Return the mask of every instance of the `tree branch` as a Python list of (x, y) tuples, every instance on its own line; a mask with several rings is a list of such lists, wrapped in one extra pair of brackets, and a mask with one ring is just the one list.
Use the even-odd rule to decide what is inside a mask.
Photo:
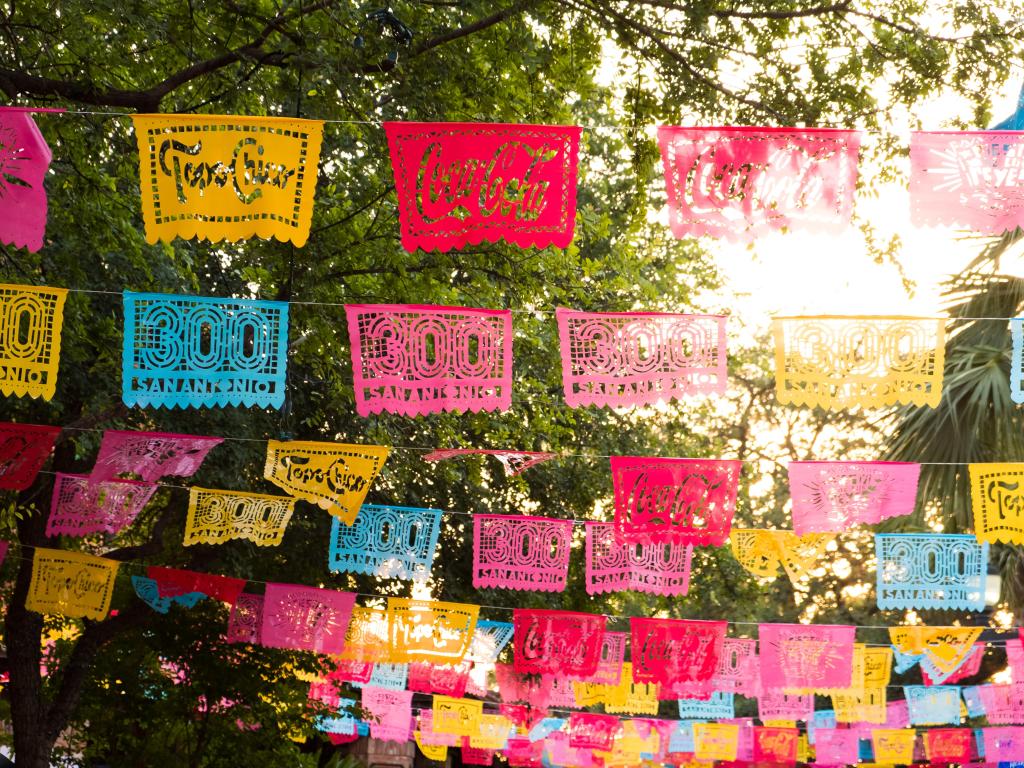
[[(412, 59), (443, 45), (479, 32), (503, 22), (534, 4), (538, 0), (519, 0), (506, 8), (465, 26), (450, 30), (426, 41), (413, 48), (408, 57)], [(386, 60), (376, 65), (361, 68), (360, 71), (365, 74), (381, 73), (393, 70), (396, 65), (394, 61)]]
[[(745, 11), (725, 9), (713, 9), (706, 12), (710, 16), (720, 18), (737, 18), (763, 20), (768, 19), (785, 19), (809, 17), (845, 12), (851, 4), (853, 0), (844, 0), (842, 2), (796, 9), (775, 11), (770, 10), (758, 11)], [(692, 7), (666, 0), (631, 0), (632, 4), (660, 8), (677, 11), (694, 11)]]
[(288, 24), (333, 5), (337, 0), (320, 0), (286, 15), (283, 10), (266, 24), (256, 37), (244, 45), (203, 61), (194, 63), (171, 75), (148, 89), (140, 90), (109, 89), (101, 91), (94, 83), (86, 81), (63, 80), (38, 76), (19, 70), (0, 68), (0, 88), (10, 99), (25, 93), (36, 97), (54, 96), (88, 105), (130, 108), (142, 111), (158, 111), (162, 99), (185, 84), (243, 60), (255, 60), (262, 64), (284, 56), (282, 52), (264, 51), (263, 46), (274, 33), (284, 33)]
[(115, 616), (99, 622), (86, 621), (84, 631), (77, 641), (67, 663), (62, 670), (60, 686), (49, 708), (46, 724), (47, 738), (54, 741), (66, 727), (80, 697), (86, 677), (99, 650), (118, 635), (140, 624), (145, 620), (148, 607), (137, 600)]
[[(784, 124), (787, 120), (786, 116), (762, 102), (739, 94), (712, 79), (695, 68), (676, 50), (664, 43), (660, 36), (660, 31), (614, 10), (610, 7), (592, 4), (586, 0), (579, 0), (585, 8), (619, 22), (620, 26), (634, 33), (640, 33), (656, 45), (666, 56), (685, 69), (693, 79), (714, 90), (730, 99), (771, 115)], [(578, 7), (578, 3), (570, 3)]]

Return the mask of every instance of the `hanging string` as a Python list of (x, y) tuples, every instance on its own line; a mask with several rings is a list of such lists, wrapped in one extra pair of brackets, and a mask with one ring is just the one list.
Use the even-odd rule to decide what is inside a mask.
[[(929, 319), (942, 320), (948, 323), (963, 321), (991, 321), (1006, 322), (1017, 319), (1024, 319), (1019, 315), (1000, 317), (962, 316), (927, 317), (923, 316), (919, 319)], [(286, 303), (299, 306), (326, 307), (343, 308), (351, 302), (326, 302), (302, 301), (289, 299)], [(502, 311), (507, 311), (514, 314), (552, 316), (556, 313), (554, 309), (503, 308)], [(101, 295), (122, 296), (124, 291), (97, 289), (67, 288), (70, 293), (96, 294)], [(681, 314), (706, 314), (717, 316), (734, 317), (730, 312), (685, 312)], [(658, 312), (662, 309), (644, 309), (622, 310), (626, 312)], [(780, 315), (770, 315), (769, 319), (776, 317), (795, 317), (791, 315)], [(493, 306), (487, 309), (495, 309)]]
[[(431, 447), (396, 445), (388, 445), (389, 450), (425, 453), (447, 450), (473, 450), (462, 446), (444, 448), (435, 446)], [(587, 459), (589, 460), (614, 458), (618, 455), (608, 454), (546, 451), (543, 453), (554, 453), (554, 459), (571, 458)], [(209, 437), (215, 437), (224, 441), (254, 443), (265, 443), (272, 438), (249, 438), (229, 436), (205, 435)], [(924, 466), (969, 466), (970, 462), (909, 462), (920, 464)], [(84, 427), (64, 426), (64, 430), (84, 432), (102, 433), (107, 430), (94, 427)], [(513, 453), (530, 453), (524, 449), (509, 448), (511, 449), (485, 449)], [(179, 485), (155, 483), (156, 485), (171, 488), (189, 488)], [(466, 454), (467, 458), (474, 455), (485, 456), (489, 454)], [(756, 464), (756, 461), (745, 461), (744, 464)], [(869, 459), (862, 460), (841, 460), (844, 461), (873, 461)]]
[[(86, 110), (63, 109), (59, 111), (47, 112), (47, 116), (96, 116), (115, 119), (130, 118), (139, 113), (134, 112), (107, 110)], [(938, 128), (929, 130), (902, 128), (887, 130), (879, 128), (866, 128), (855, 127), (845, 129), (870, 135), (889, 136), (893, 134), (908, 134), (912, 132), (948, 131), (950, 128)], [(638, 126), (604, 123), (587, 122), (573, 124), (587, 130), (616, 130), (626, 132), (638, 130)], [(303, 119), (316, 120), (325, 124), (349, 125), (382, 126), (385, 120), (367, 120), (323, 119), (308, 117)], [(834, 128), (839, 126), (830, 125), (826, 126), (748, 126), (752, 127), (772, 127), (791, 128), (795, 130), (815, 130), (821, 128)], [(721, 127), (720, 122), (701, 126), (697, 120), (692, 123), (687, 123), (686, 127), (712, 129)], [(269, 114), (256, 116), (250, 115), (227, 115), (231, 117), (283, 117), (280, 115)], [(187, 117), (193, 113), (166, 113), (170, 115), (180, 114)], [(483, 124), (494, 121), (481, 120), (476, 122)], [(646, 128), (656, 128), (657, 124), (649, 124)], [(986, 129), (973, 129), (980, 132)], [(972, 131), (961, 131), (965, 133)]]

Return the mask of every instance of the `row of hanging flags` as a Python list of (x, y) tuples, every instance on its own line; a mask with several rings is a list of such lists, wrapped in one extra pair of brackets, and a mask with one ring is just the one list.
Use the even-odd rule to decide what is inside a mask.
[[(758, 577), (775, 578), (781, 569), (794, 583), (804, 582), (832, 556), (837, 533), (914, 513), (919, 464), (891, 462), (794, 462), (789, 465), (793, 530), (733, 529), (741, 465), (740, 461), (616, 456), (610, 459), (614, 513), (612, 522), (583, 522), (586, 588), (589, 594), (626, 591), (675, 596), (688, 593), (694, 547), (730, 547), (739, 563)], [(186, 546), (244, 540), (267, 547), (280, 545), (298, 498), (329, 512), (332, 521), (328, 558), (329, 570), (424, 582), (429, 579), (438, 544), (442, 510), (363, 503), (390, 452), (385, 446), (269, 440), (263, 476), (288, 496), (191, 487), (183, 542)], [(881, 609), (984, 609), (989, 543), (1024, 544), (1023, 464), (973, 464), (969, 466), (975, 534), (904, 533), (875, 535), (877, 562), (877, 602)], [(95, 466), (90, 474), (56, 473), (46, 531), (50, 537), (116, 534), (130, 526), (150, 501), (164, 476), (192, 476), (221, 438), (176, 434), (109, 430), (104, 432)], [(568, 582), (575, 521), (541, 516), (474, 514), (472, 582), (475, 587), (562, 593)], [(0, 490), (28, 490), (49, 457), (60, 427), (0, 422)], [(536, 463), (534, 454), (504, 455), (510, 473), (521, 472)], [(432, 461), (452, 458), (452, 453), (437, 451), (425, 457)]]
[[(1024, 682), (961, 687), (954, 684), (980, 672), (982, 627), (892, 627), (889, 648), (858, 644), (855, 626), (760, 624), (757, 639), (727, 637), (728, 622), (631, 617), (629, 633), (609, 631), (604, 615), (541, 609), (514, 609), (512, 623), (481, 619), (479, 605), (390, 597), (384, 609), (359, 605), (351, 592), (280, 583), (266, 584), (262, 593), (246, 592), (244, 579), (156, 566), (130, 578), (137, 596), (159, 613), (212, 598), (230, 605), (228, 640), (331, 655), (336, 666), (326, 678), (312, 681), (310, 694), (330, 710), (317, 724), (343, 739), (357, 736), (363, 721), (373, 737), (487, 751), (486, 765), (500, 749), (513, 764), (534, 766), (546, 756), (553, 765), (625, 765), (636, 752), (672, 759), (794, 761), (802, 738), (796, 722), (809, 723), (807, 742), (823, 755), (855, 755), (869, 742), (877, 762), (911, 762), (919, 726), (960, 726), (964, 713), (989, 719), (978, 740), (966, 727), (925, 731), (923, 745), (934, 753), (1024, 759), (1024, 727), (1024, 712)], [(587, 590), (592, 593), (628, 590), (673, 596), (687, 593), (693, 546), (720, 546), (729, 538), (739, 561), (758, 576), (773, 576), (780, 565), (794, 579), (813, 571), (837, 532), (913, 511), (919, 465), (883, 462), (801, 462), (790, 465), (795, 531), (731, 530), (740, 464), (734, 461), (613, 457), (614, 522), (586, 524)], [(290, 494), (283, 497), (192, 487), (183, 542), (188, 545), (244, 539), (266, 547), (280, 544), (298, 497), (331, 513), (330, 570), (415, 581), (428, 579), (437, 548), (441, 510), (362, 504), (387, 455), (387, 447), (270, 440), (264, 477)], [(983, 609), (988, 541), (1024, 541), (1018, 489), (1024, 465), (972, 465), (970, 469), (977, 535), (876, 534), (879, 607)], [(113, 430), (105, 432), (90, 475), (57, 474), (46, 533), (65, 538), (117, 534), (132, 523), (165, 476), (191, 477), (222, 438)], [(474, 586), (552, 592), (565, 590), (573, 521), (521, 516), (474, 515)], [(36, 547), (26, 605), (31, 610), (102, 621), (110, 607), (120, 562), (78, 551)], [(57, 427), (8, 423), (0, 426), (0, 488), (23, 491), (35, 481), (60, 432)], [(905, 686), (900, 701), (887, 698), (893, 666), (900, 673), (920, 664), (924, 685)], [(470, 676), (476, 664), (493, 671), (502, 703), (497, 714), (482, 711), (488, 684)], [(761, 727), (733, 715), (736, 694), (757, 699)], [(1015, 681), (1024, 681), (1024, 646), (1015, 638), (1004, 646)], [(656, 715), (665, 699), (679, 700), (679, 721), (621, 719), (620, 715)], [(337, 686), (342, 683), (362, 686), (360, 718)], [(601, 705), (605, 713), (573, 712), (568, 720), (548, 716), (548, 707), (590, 708)], [(413, 692), (435, 694), (432, 709), (413, 717)], [(830, 696), (833, 709), (815, 712), (814, 695)], [(498, 661), (511, 643), (511, 664)]]
[[(248, 406), (280, 409), (285, 404), (289, 341), (289, 302), (124, 291), (123, 295), (122, 400), (129, 406), (170, 408)], [(512, 310), (395, 304), (345, 305), (357, 413), (364, 416), (384, 412), (413, 416), (450, 411), (469, 412), (507, 410), (512, 407)], [(941, 398), (944, 368), (945, 319), (936, 318), (862, 316), (774, 317), (776, 393), (781, 403), (831, 408), (884, 407), (900, 404), (937, 407)], [(572, 407), (633, 407), (708, 394), (724, 395), (727, 387), (726, 316), (643, 312), (589, 312), (560, 308), (554, 312), (559, 336), (565, 402)], [(51, 399), (56, 391), (67, 288), (0, 284), (0, 393)], [(1024, 318), (1012, 318), (1011, 398), (1024, 403)]]
[[(501, 240), (523, 247), (567, 247), (573, 239), (577, 201), (577, 173), (580, 127), (485, 123), (384, 122), (398, 203), (402, 245), (409, 250), (445, 250)], [(132, 116), (138, 146), (143, 218), (148, 242), (170, 241), (177, 237), (235, 241), (258, 236), (304, 245), (308, 239), (321, 153), (323, 120), (215, 115), (142, 114)], [(708, 236), (748, 242), (776, 229), (840, 232), (849, 224), (853, 210), (862, 132), (842, 129), (737, 127), (698, 128), (661, 126), (658, 130), (672, 233), (677, 237)], [(941, 131), (911, 133), (910, 207), (912, 222), (923, 225), (959, 225), (993, 236), (1024, 224), (1021, 133), (1012, 131)], [(0, 241), (37, 251), (44, 245), (47, 201), (43, 183), (52, 155), (31, 113), (63, 111), (0, 106)]]

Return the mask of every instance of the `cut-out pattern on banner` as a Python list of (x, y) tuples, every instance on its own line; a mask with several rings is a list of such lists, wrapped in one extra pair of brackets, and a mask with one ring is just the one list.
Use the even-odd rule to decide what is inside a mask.
[(852, 682), (855, 630), (854, 626), (786, 624), (762, 624), (758, 626), (762, 683), (765, 689), (807, 689), (815, 691), (826, 691), (849, 688)]
[(362, 691), (361, 702), (370, 722), (370, 736), (375, 739), (405, 743), (412, 738), (413, 724), (411, 705), (413, 693), (410, 691), (387, 689), (365, 686)]
[(472, 666), (470, 662), (464, 661), (456, 665), (440, 665), (428, 663), (413, 663), (408, 665), (408, 686), (409, 690), (425, 693), (435, 693), (460, 699), (465, 693), (468, 681), (468, 677)]
[(527, 516), (473, 515), (474, 543), (473, 586), (477, 588), (500, 588), (533, 591), (561, 592), (565, 589), (568, 573), (574, 521)]
[(232, 606), (226, 636), (227, 642), (235, 643), (261, 644), (262, 634), (264, 595), (242, 593)]
[(194, 592), (172, 597), (160, 597), (158, 583), (150, 578), (132, 575), (131, 582), (136, 595), (151, 608), (158, 613), (167, 614), (172, 605), (179, 605), (185, 608), (192, 608), (200, 601), (206, 598), (206, 595), (200, 592)]
[(509, 735), (513, 728), (512, 722), (502, 714), (481, 714), (479, 725), (479, 731), (469, 737), (471, 743), (474, 747), (482, 749), (501, 749), (506, 746)]
[(659, 126), (658, 133), (668, 198), (670, 226), (675, 237), (710, 236), (745, 242), (774, 231), (800, 229), (840, 233), (849, 223), (852, 214), (861, 133), (851, 130), (745, 127), (694, 128)]
[(295, 498), (242, 492), (207, 489), (194, 486), (190, 488), (189, 505), (183, 544), (187, 546), (203, 543), (216, 544), (236, 539), (248, 540), (259, 546), (278, 546), (281, 542), (286, 528), (294, 510)]
[[(659, 709), (659, 686), (655, 683), (640, 683), (633, 680), (632, 663), (624, 662), (621, 669), (621, 682), (616, 686), (608, 686), (603, 688), (602, 697), (606, 713), (613, 714), (656, 715)], [(579, 691), (577, 687), (577, 700), (579, 704)]]
[(57, 472), (55, 479), (46, 531), (47, 536), (63, 535), (81, 537), (100, 532), (115, 534), (132, 524), (158, 488), (155, 484), (128, 480), (114, 480), (94, 482), (86, 475), (68, 474)]
[(1005, 725), (1024, 725), (1024, 683), (1013, 683), (1006, 685), (983, 685), (978, 687), (978, 694), (985, 714), (990, 724)]
[(681, 698), (677, 702), (679, 718), (685, 720), (727, 720), (735, 717), (735, 697), (734, 693), (715, 691), (707, 699)]
[(711, 695), (711, 680), (717, 668), (727, 627), (726, 621), (691, 621), (634, 617), (630, 619), (633, 674), (635, 682), (660, 684), (663, 698), (702, 698)]
[(725, 761), (734, 761), (737, 756), (737, 745), (739, 734), (739, 726), (730, 724), (702, 723), (695, 723), (693, 727), (694, 735), (694, 756), (697, 760), (706, 761), (720, 760)]
[(984, 705), (981, 699), (981, 686), (967, 686), (962, 689), (961, 693), (969, 717), (979, 717), (986, 714)]
[(397, 194), (403, 248), (409, 250), (445, 250), (502, 239), (523, 248), (552, 246), (565, 249), (572, 241), (575, 224), (579, 127), (475, 123), (446, 123), (384, 122), (383, 127), (388, 140)]
[(886, 688), (866, 688), (854, 693), (833, 693), (831, 698), (837, 722), (849, 724), (854, 723), (886, 724), (888, 718)]
[(308, 240), (322, 139), (322, 121), (293, 118), (204, 115), (132, 114), (139, 152), (142, 209), (148, 243), (169, 242), (176, 237), (205, 239), (211, 241), (238, 241), (256, 236), (266, 239), (274, 238), (302, 247)]
[(984, 748), (984, 756), (987, 764), (1018, 765), (1024, 755), (1024, 728), (1016, 727), (1012, 728), (982, 728)]
[[(922, 679), (926, 685), (952, 684), (978, 673), (984, 656), (985, 648), (985, 643), (975, 643), (973, 648), (958, 666), (947, 672), (933, 661), (931, 656), (927, 655), (921, 658)], [(1008, 641), (1007, 648), (1008, 661), (1010, 653)]]
[(401, 663), (426, 662), (441, 664), (455, 664), (463, 660), (468, 650), (474, 634), (479, 612), (479, 606), (466, 604), (404, 598), (388, 598), (387, 607), (390, 654), (392, 661)]
[(562, 375), (565, 400), (570, 407), (605, 406), (616, 408), (646, 405), (660, 401), (681, 400), (695, 394), (725, 394), (727, 379), (725, 316), (642, 313), (594, 313), (558, 308), (555, 312), (558, 325), (562, 362)]
[(157, 566), (148, 566), (146, 575), (157, 582), (160, 597), (173, 597), (192, 592), (201, 592), (210, 597), (231, 605), (235, 604), (245, 585), (245, 580), (218, 575)]
[(440, 306), (408, 305), (346, 305), (353, 368), (356, 408), (361, 417), (385, 411), (410, 416), (451, 411), (469, 412), (507, 410), (511, 407), (512, 387), (512, 320), (510, 311)]
[(850, 729), (822, 728), (815, 730), (815, 764), (830, 765), (854, 765), (858, 763), (859, 749), (859, 740), (857, 731)]
[(485, 664), (491, 664), (496, 662), (501, 652), (512, 639), (514, 632), (514, 625), (509, 622), (501, 622), (480, 619), (477, 622), (469, 650), (466, 656), (468, 660)]
[(907, 702), (910, 725), (960, 725), (960, 689), (956, 686), (904, 686), (904, 694)]
[(317, 505), (342, 520), (345, 525), (352, 525), (369, 489), (388, 456), (390, 448), (381, 446), (315, 442), (268, 440), (264, 477), (290, 494)]
[(723, 643), (722, 652), (711, 684), (715, 690), (736, 693), (752, 698), (760, 694), (760, 665), (756, 641), (752, 639), (726, 637)]
[(596, 672), (601, 656), (602, 645), (606, 622), (606, 616), (565, 611), (538, 609), (513, 609), (514, 637), (514, 670), (519, 673), (559, 674), (579, 678), (588, 678)]
[(730, 534), (731, 548), (735, 557), (744, 568), (754, 575), (764, 578), (775, 578), (780, 564), (791, 581), (795, 583), (807, 577), (810, 571), (817, 567), (826, 553), (827, 545), (835, 539), (831, 533), (798, 535), (791, 531), (756, 529), (733, 529)]
[(50, 401), (55, 393), (60, 356), (63, 316), (67, 290), (58, 288), (0, 284), (0, 392), (6, 396), (28, 396)]
[(265, 590), (261, 631), (261, 643), (269, 647), (311, 651), (329, 654), (339, 654), (344, 645), (346, 630), (355, 600), (354, 593), (289, 584), (268, 583)]
[(62, 428), (42, 425), (0, 422), (0, 489), (18, 491), (25, 490), (33, 484), (40, 470), (50, 455)]
[(761, 763), (767, 763), (776, 765), (785, 764), (793, 765), (797, 758), (797, 744), (800, 732), (795, 728), (777, 727), (754, 727), (753, 732), (754, 739), (753, 748), (754, 760)]
[(510, 738), (504, 751), (504, 755), (511, 768), (542, 768), (544, 747), (543, 742), (532, 742), (527, 738)]
[(844, 532), (854, 525), (873, 525), (890, 518), (913, 514), (920, 470), (920, 464), (901, 462), (810, 462), (791, 462), (788, 467), (794, 532), (799, 535), (817, 532)]
[(941, 398), (944, 358), (944, 320), (932, 318), (849, 316), (774, 317), (773, 330), (775, 345), (776, 392), (779, 403), (838, 409), (855, 406), (884, 407), (898, 404), (937, 407)]
[(919, 626), (895, 627), (889, 629), (891, 643), (898, 654), (919, 656), (922, 661), (927, 661), (937, 675), (950, 675), (958, 669), (974, 651), (975, 645), (983, 632), (981, 627), (931, 627)]
[(346, 631), (344, 647), (340, 655), (340, 659), (365, 663), (386, 661), (390, 658), (388, 616), (384, 609), (375, 609), (354, 605)]
[(871, 738), (875, 763), (906, 765), (914, 762), (914, 748), (916, 740), (916, 731), (912, 729), (880, 729), (876, 728), (871, 730)]
[(433, 698), (432, 713), (432, 724), (434, 732), (447, 733), (459, 736), (471, 736), (479, 733), (483, 702), (478, 700), (455, 698), (436, 694)]
[(942, 609), (983, 610), (985, 605), (985, 587), (988, 559), (988, 543), (979, 544), (974, 536), (954, 534), (875, 534), (877, 564), (877, 604), (880, 609)]
[(436, 449), (423, 456), (423, 461), (434, 462), (447, 460), (458, 457), (472, 455), (489, 455), (494, 456), (500, 461), (508, 477), (517, 476), (532, 467), (555, 458), (558, 454), (546, 452), (476, 449)]
[(972, 508), (975, 534), (979, 541), (995, 543), (1024, 544), (1024, 463), (969, 464)]
[(124, 327), (122, 361), (122, 382), (123, 400), (127, 406), (181, 408), (248, 406), (281, 408), (285, 400), (288, 336), (288, 303), (276, 301), (126, 292), (124, 296)]
[(418, 730), (413, 733), (418, 749), (428, 760), (445, 764), (447, 760), (448, 745), (432, 745), (424, 744), (421, 739), (421, 734)]
[(586, 590), (590, 595), (620, 591), (632, 591), (669, 596), (679, 596), (688, 594), (693, 546), (672, 543), (664, 544), (629, 544), (616, 541), (614, 524), (589, 521), (585, 524)]
[(149, 432), (106, 430), (103, 434), (97, 458), (89, 477), (95, 482), (130, 475), (148, 482), (155, 482), (167, 476), (191, 477), (199, 468), (211, 449), (223, 442), (223, 438), (215, 437)]
[(34, 552), (31, 580), (25, 603), (26, 609), (40, 613), (101, 620), (107, 616), (114, 588), (119, 562), (78, 552), (37, 547)]
[(548, 687), (544, 686), (542, 676), (519, 674), (509, 665), (500, 663), (495, 665), (494, 673), (501, 700), (508, 703), (515, 702), (521, 702), (541, 710), (546, 709), (550, 703), (550, 692)]
[(1024, 155), (1020, 131), (915, 131), (911, 133), (910, 148), (911, 168), (910, 189), (911, 219), (915, 226), (963, 226), (985, 235), (1000, 235), (1024, 225), (1024, 184), (1019, 171)]
[(468, 739), (463, 738), (463, 744), (460, 749), (460, 756), (464, 765), (469, 765), (489, 767), (493, 765), (495, 750), (491, 749), (476, 748), (469, 745)]
[[(44, 180), (52, 158), (52, 153), (31, 114), (34, 108), (0, 107), (0, 242), (37, 252), (42, 248), (47, 218), (47, 197), (44, 186)], [(45, 112), (64, 111), (45, 109)]]
[(346, 527), (338, 517), (332, 517), (328, 567), (333, 571), (361, 573), (378, 577), (423, 581), (428, 580), (436, 551), (442, 512), (435, 509), (411, 508), (386, 505), (363, 505), (354, 522)]
[(610, 460), (614, 492), (616, 533), (619, 540), (631, 544), (692, 544), (700, 546), (721, 546), (728, 537), (735, 509), (738, 484), (742, 461), (613, 456)]
[(568, 723), (569, 742), (572, 747), (588, 749), (607, 750), (611, 749), (616, 735), (620, 727), (619, 717), (593, 713), (577, 712), (571, 712)]
[(814, 707), (814, 694), (787, 693), (780, 689), (765, 689), (758, 697), (758, 715), (762, 722), (784, 720), (805, 721), (813, 717)]
[[(377, 662), (372, 667), (371, 675), (365, 685), (390, 690), (406, 690), (408, 681), (409, 664), (396, 664)], [(353, 687), (357, 688), (364, 687), (363, 683), (354, 683)]]
[(605, 631), (602, 639), (599, 660), (595, 672), (585, 679), (590, 683), (617, 686), (622, 682), (622, 672), (629, 633)]

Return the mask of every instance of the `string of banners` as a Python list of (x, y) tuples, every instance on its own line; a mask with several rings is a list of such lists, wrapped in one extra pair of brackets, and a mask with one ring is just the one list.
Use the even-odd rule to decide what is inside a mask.
[[(640, 728), (646, 752), (674, 751), (701, 759), (733, 759), (781, 726), (795, 745), (801, 738), (795, 722), (818, 723), (814, 731), (859, 750), (866, 734), (879, 760), (891, 738), (912, 749), (918, 726), (960, 726), (963, 708), (995, 725), (1024, 725), (1024, 684), (956, 686), (980, 670), (982, 627), (892, 627), (889, 649), (856, 644), (854, 626), (761, 624), (757, 640), (727, 637), (728, 622), (631, 617), (629, 633), (608, 631), (606, 616), (544, 609), (514, 609), (512, 623), (481, 620), (479, 605), (390, 597), (384, 609), (357, 605), (354, 593), (289, 584), (267, 583), (262, 594), (246, 592), (244, 579), (154, 566), (130, 578), (137, 596), (159, 613), (214, 598), (232, 606), (227, 633), (229, 640), (333, 655), (338, 663), (329, 678), (313, 681), (310, 695), (338, 710), (319, 722), (324, 730), (348, 737), (360, 732), (337, 683), (360, 685), (371, 736), (407, 741), (412, 730), (411, 693), (435, 693), (433, 716), (453, 724), (418, 724), (419, 739), (471, 738), (484, 732), (481, 696), (488, 692), (486, 678), (469, 685), (476, 663), (493, 671), (502, 706), (523, 706), (525, 723), (490, 736), (505, 741), (491, 750), (557, 750), (568, 737), (571, 749), (633, 752), (630, 729)], [(739, 462), (618, 458), (612, 460), (616, 508), (614, 524), (587, 524), (588, 588), (683, 594), (693, 545), (721, 545), (729, 535)], [(435, 554), (440, 511), (361, 504), (388, 450), (380, 447), (270, 441), (265, 469), (268, 480), (332, 513), (330, 569), (412, 580), (426, 580)], [(90, 476), (57, 475), (48, 532), (68, 536), (116, 533), (130, 524), (160, 478), (195, 474), (220, 438), (108, 430)], [(965, 535), (877, 534), (879, 606), (982, 608), (987, 545)], [(475, 585), (556, 592), (564, 588), (569, 521), (482, 514), (474, 517)], [(794, 493), (794, 513), (805, 527), (835, 530), (852, 522), (872, 523), (900, 510), (887, 506), (897, 498), (912, 506), (917, 466), (879, 462), (819, 465), (796, 466), (798, 482), (835, 482), (842, 493), (805, 490), (805, 494), (849, 506), (824, 517), (807, 513), (799, 493)], [(29, 610), (100, 620), (109, 612), (120, 562), (76, 551), (36, 548), (27, 603)], [(191, 488), (184, 543), (218, 543), (241, 537), (269, 547), (280, 542), (295, 499)], [(60, 430), (54, 427), (6, 424), (2, 486), (16, 491), (32, 485)], [(665, 699), (678, 700), (680, 719), (655, 725), (604, 721), (605, 734), (589, 734), (588, 712), (574, 724), (535, 714), (551, 707), (603, 707), (607, 715), (654, 715)], [(740, 560), (758, 566), (775, 558), (792, 569), (808, 551), (791, 532), (733, 531), (733, 548), (750, 533), (764, 540), (743, 546), (762, 552)], [(1010, 486), (1021, 465), (973, 465), (976, 512)], [(904, 687), (904, 700), (887, 700), (891, 670), (904, 671), (920, 664), (925, 685)], [(760, 726), (734, 721), (732, 708), (737, 694), (757, 699)], [(1017, 728), (982, 732), (1015, 743), (998, 754), (1023, 756)], [(1010, 668), (1024, 673), (1024, 648), (1014, 639), (1005, 645)], [(646, 516), (683, 521), (663, 512), (689, 511), (690, 526), (661, 525)], [(673, 563), (649, 559), (652, 549), (686, 554)], [(833, 710), (814, 712), (814, 695), (831, 696)], [(623, 557), (616, 564), (593, 560), (601, 547)], [(511, 644), (512, 664), (499, 662), (505, 644)], [(654, 511), (657, 500), (670, 499), (670, 510)], [(890, 488), (875, 488), (891, 467)], [(782, 763), (796, 760), (788, 743)], [(605, 747), (579, 746), (600, 737)]]
[[(837, 533), (914, 513), (920, 465), (900, 462), (794, 462), (789, 465), (793, 530), (733, 529), (741, 461), (617, 456), (610, 459), (614, 513), (612, 522), (584, 521), (585, 586), (589, 594), (628, 591), (674, 596), (687, 595), (694, 547), (730, 547), (738, 563), (759, 578), (776, 578), (780, 569), (796, 584), (804, 583), (831, 558)], [(280, 545), (298, 499), (326, 510), (333, 519), (327, 556), (329, 570), (424, 582), (429, 579), (438, 544), (442, 510), (364, 503), (390, 452), (385, 446), (268, 440), (263, 477), (286, 492), (286, 496), (191, 487), (183, 542), (185, 546), (243, 540), (267, 547)], [(1024, 544), (1024, 508), (1019, 497), (1024, 464), (973, 464), (969, 466), (975, 534), (904, 533), (875, 535), (878, 608), (984, 610), (989, 543)], [(111, 430), (104, 432), (91, 474), (56, 473), (46, 528), (47, 536), (79, 537), (119, 533), (132, 524), (153, 496), (164, 476), (191, 477), (222, 438), (164, 433)], [(575, 521), (537, 516), (474, 514), (472, 580), (474, 587), (546, 592), (564, 592), (568, 580)], [(28, 490), (49, 457), (61, 428), (41, 425), (0, 423), (0, 490)], [(424, 458), (434, 461), (450, 458), (437, 452)]]
[[(179, 408), (243, 406), (281, 409), (286, 399), (290, 305), (285, 301), (123, 292), (122, 399), (127, 406)], [(503, 411), (512, 408), (513, 368), (512, 311), (458, 307), (394, 304), (345, 304), (357, 412), (363, 416), (387, 412), (410, 417), (443, 412)], [(863, 316), (774, 317), (776, 394), (780, 403), (830, 408), (885, 407), (900, 404), (937, 407), (941, 398), (944, 367), (945, 322), (942, 318)], [(560, 308), (554, 311), (559, 337), (564, 398), (569, 407), (635, 407), (705, 395), (724, 395), (727, 387), (726, 316), (717, 315), (638, 312), (589, 312)], [(0, 284), (0, 393), (50, 400), (56, 393), (66, 288)], [(1024, 402), (1024, 318), (1009, 318), (1013, 361), (1010, 388), (1013, 401)]]
[[(522, 247), (567, 247), (574, 237), (580, 127), (485, 123), (384, 122), (398, 203), (402, 245), (408, 250), (445, 250), (501, 240)], [(291, 118), (217, 115), (143, 114), (132, 116), (138, 146), (143, 219), (148, 242), (170, 241), (177, 237), (235, 241), (258, 236), (304, 245), (308, 239), (323, 136), (323, 121)], [(851, 222), (862, 133), (843, 129), (739, 127), (700, 128), (660, 126), (657, 132), (663, 162), (671, 232), (677, 237), (709, 236), (747, 242), (777, 230), (841, 231)], [(1023, 152), (1019, 131), (912, 131), (910, 142), (911, 174), (909, 188), (911, 219), (917, 225), (959, 225), (990, 236), (1024, 225), (1024, 179), (1019, 172)], [(31, 113), (61, 110), (0, 106), (0, 241), (35, 251), (43, 247), (47, 204), (43, 181), (53, 156)]]

